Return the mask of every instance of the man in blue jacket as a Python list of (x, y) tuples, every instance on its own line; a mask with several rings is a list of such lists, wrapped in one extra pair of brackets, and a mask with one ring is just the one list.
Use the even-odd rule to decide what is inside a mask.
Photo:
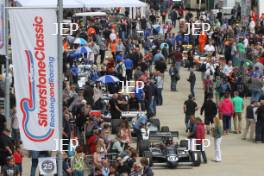
[(129, 82), (132, 78), (133, 66), (133, 61), (129, 58), (126, 57), (125, 61), (124, 62), (126, 69), (126, 73), (127, 79)]

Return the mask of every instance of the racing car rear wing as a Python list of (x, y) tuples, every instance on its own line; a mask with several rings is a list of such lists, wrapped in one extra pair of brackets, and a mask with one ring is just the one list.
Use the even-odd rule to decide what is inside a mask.
[(122, 111), (121, 114), (121, 116), (125, 118), (125, 117), (129, 118), (127, 117), (137, 117), (138, 114), (146, 114), (146, 112), (142, 111)]
[(159, 139), (163, 137), (179, 137), (179, 132), (177, 131), (161, 132), (153, 131), (150, 131), (149, 138), (150, 136), (150, 139), (160, 138)]

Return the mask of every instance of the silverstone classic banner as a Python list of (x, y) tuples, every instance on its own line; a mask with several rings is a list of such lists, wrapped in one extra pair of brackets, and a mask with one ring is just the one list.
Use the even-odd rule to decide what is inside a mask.
[(57, 21), (55, 9), (9, 9), (12, 49), (12, 61), (14, 65), (14, 71), (16, 103), (22, 142), (25, 149), (41, 151), (42, 150), (56, 150), (56, 144), (55, 139), (59, 139), (58, 130), (58, 95), (57, 60), (57, 37), (51, 34), (56, 33), (54, 25)]

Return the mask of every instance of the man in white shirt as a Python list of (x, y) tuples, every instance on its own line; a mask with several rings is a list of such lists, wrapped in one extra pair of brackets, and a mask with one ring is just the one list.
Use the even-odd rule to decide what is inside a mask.
[(156, 102), (157, 100), (157, 105), (162, 105), (163, 103), (163, 98), (162, 93), (164, 81), (164, 75), (162, 73), (158, 72), (155, 77), (157, 89), (157, 98)]
[(212, 55), (215, 51), (215, 47), (212, 45), (212, 41), (210, 41), (209, 44), (208, 43), (205, 47), (205, 50), (208, 55)]
[(244, 42), (244, 47), (247, 48), (249, 44), (248, 36), (246, 36), (243, 42)]
[(255, 34), (255, 28), (256, 24), (253, 18), (251, 18), (251, 20), (249, 24), (249, 28), (250, 32), (251, 33)]
[(232, 61), (229, 61), (228, 64), (225, 65), (223, 69), (223, 73), (227, 76), (231, 75), (230, 74), (233, 70)]

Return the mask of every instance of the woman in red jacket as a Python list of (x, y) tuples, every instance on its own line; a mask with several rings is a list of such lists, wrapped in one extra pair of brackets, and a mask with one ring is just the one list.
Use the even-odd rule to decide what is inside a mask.
[(229, 97), (229, 93), (226, 93), (223, 100), (220, 102), (219, 107), (219, 112), (223, 120), (223, 122), (224, 134), (228, 134), (229, 131), (230, 133), (231, 125), (231, 117), (232, 117), (234, 113), (234, 109), (233, 104)]

